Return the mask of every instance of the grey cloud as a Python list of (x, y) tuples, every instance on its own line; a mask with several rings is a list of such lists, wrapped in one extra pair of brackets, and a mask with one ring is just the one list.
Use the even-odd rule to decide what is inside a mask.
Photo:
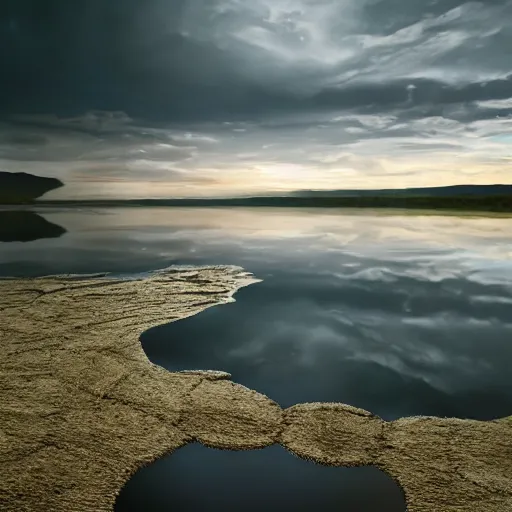
[[(407, 157), (419, 166), (423, 151), (447, 161), (458, 153), (474, 166), (505, 161), (505, 137), (512, 127), (512, 66), (510, 61), (512, 0), (463, 1), (459, 0), (255, 0), (250, 2), (243, 0), (74, 0), (29, 0), (9, 3), (0, 16), (0, 65), (5, 77), (0, 104), (0, 167), (9, 170), (30, 170), (81, 179), (109, 179), (220, 182), (228, 175), (231, 181), (263, 180), (275, 171), (275, 179), (294, 188), (293, 175), (303, 173), (310, 180), (344, 180), (348, 174), (371, 178), (414, 175), (420, 170), (405, 168)], [(438, 175), (447, 171), (439, 164)]]
[(43, 146), (47, 144), (48, 140), (44, 135), (11, 131), (10, 133), (6, 133), (0, 134), (0, 143), (11, 145), (15, 147), (24, 146)]
[(123, 113), (93, 112), (81, 117), (67, 119), (54, 116), (18, 117), (14, 121), (0, 124), (0, 157), (9, 160), (32, 161), (104, 160), (129, 161), (143, 159), (172, 162), (186, 160), (202, 145), (214, 142), (213, 138), (184, 131), (158, 129), (152, 126), (140, 126)]
[[(124, 111), (135, 117), (173, 122), (255, 118), (276, 113), (357, 106), (383, 111), (410, 98), (413, 104), (448, 103), (505, 98), (510, 92), (510, 63), (508, 49), (512, 34), (507, 21), (512, 15), (512, 1), (463, 2), (459, 0), (402, 2), (397, 0), (364, 1), (306, 0), (281, 1), (193, 0), (168, 2), (163, 0), (113, 0), (109, 2), (77, 0), (72, 6), (62, 1), (28, 1), (11, 5), (2, 18), (0, 61), (7, 77), (5, 84), (7, 102), (0, 104), (4, 111), (51, 111), (69, 117), (88, 110)], [(119, 122), (115, 119), (91, 119), (89, 124)], [(413, 83), (416, 87), (411, 95), (406, 88)], [(17, 63), (27, 63), (22, 73)]]
[(190, 183), (206, 185), (216, 184), (216, 180), (210, 177), (187, 173), (186, 171), (170, 168), (155, 168), (142, 161), (143, 162), (137, 162), (131, 167), (125, 164), (119, 163), (105, 163), (85, 164), (80, 167), (69, 169), (67, 174), (70, 180), (84, 182), (91, 181), (97, 183), (102, 183), (127, 182), (134, 183), (138, 182), (147, 184), (152, 182), (171, 183)]
[(152, 126), (142, 126), (122, 113), (92, 112), (84, 116), (69, 119), (53, 116), (19, 117), (12, 123), (0, 124), (0, 165), (2, 169), (16, 171), (27, 169), (49, 175), (53, 175), (69, 181), (96, 182), (176, 182), (189, 182), (206, 184), (214, 182), (210, 177), (191, 174), (179, 168), (179, 164), (191, 159), (201, 147), (214, 144), (216, 140), (208, 135), (181, 130), (166, 130)]

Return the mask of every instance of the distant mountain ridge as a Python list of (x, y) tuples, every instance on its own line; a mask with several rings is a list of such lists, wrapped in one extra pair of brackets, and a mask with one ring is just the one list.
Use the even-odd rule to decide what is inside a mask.
[(15, 173), (0, 171), (0, 203), (5, 204), (18, 204), (29, 203), (40, 197), (47, 192), (62, 187), (63, 183), (59, 180), (54, 178), (41, 177), (22, 172)]
[(294, 197), (316, 197), (320, 198), (333, 197), (375, 197), (404, 196), (415, 197), (419, 196), (426, 197), (442, 197), (465, 196), (499, 196), (512, 194), (512, 185), (497, 184), (485, 185), (459, 185), (436, 187), (429, 187), (398, 189), (349, 190), (311, 190), (295, 191), (286, 195)]
[(501, 212), (512, 213), (512, 194), (500, 195), (478, 195), (474, 194), (453, 196), (413, 195), (350, 196), (307, 197), (277, 196), (213, 199), (139, 199), (125, 200), (37, 201), (37, 205), (58, 206), (101, 207), (257, 207), (300, 208), (383, 208), (437, 210), (448, 210), (494, 212)]

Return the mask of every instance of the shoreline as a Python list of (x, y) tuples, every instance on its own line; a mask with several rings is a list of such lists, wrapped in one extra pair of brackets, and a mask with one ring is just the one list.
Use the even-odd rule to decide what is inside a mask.
[(140, 205), (122, 204), (118, 205), (112, 204), (75, 204), (71, 205), (65, 204), (35, 203), (18, 205), (0, 204), (0, 212), (19, 211), (29, 211), (43, 216), (48, 213), (67, 211), (85, 212), (111, 210), (134, 209), (158, 209), (179, 210), (183, 209), (190, 210), (215, 210), (238, 209), (256, 211), (286, 211), (335, 214), (354, 215), (410, 216), (428, 216), (507, 219), (512, 217), (512, 208), (510, 211), (458, 209), (392, 207), (356, 206), (341, 206), (337, 207), (327, 206), (268, 206), (240, 205), (236, 206), (224, 205), (201, 205), (197, 206), (173, 205)]
[(0, 405), (0, 506), (3, 511), (111, 511), (121, 488), (138, 469), (192, 441), (223, 449), (257, 449), (279, 443), (297, 456), (322, 464), (341, 466), (374, 465), (396, 480), (404, 491), (409, 512), (454, 511), (464, 510), (498, 512), (512, 510), (512, 417), (486, 422), (469, 420), (416, 417), (387, 422), (370, 413), (344, 404), (299, 404), (284, 410), (269, 398), (231, 381), (228, 373), (194, 370), (172, 373), (148, 361), (138, 339), (146, 329), (194, 315), (211, 306), (231, 302), (237, 290), (259, 281), (239, 267), (217, 266), (202, 267), (180, 266), (159, 270), (141, 278), (123, 279), (105, 274), (90, 276), (49, 276), (25, 279), (9, 278), (0, 280), (0, 335), (5, 344), (0, 353), (0, 384), (5, 399)]

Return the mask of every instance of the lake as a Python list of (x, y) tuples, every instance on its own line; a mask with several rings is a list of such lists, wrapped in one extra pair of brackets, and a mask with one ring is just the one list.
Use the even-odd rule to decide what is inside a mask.
[[(322, 401), (343, 402), (375, 412), (386, 420), (419, 414), (487, 420), (512, 414), (512, 384), (509, 373), (512, 348), (512, 218), (507, 216), (435, 215), (430, 212), (302, 209), (123, 208), (90, 210), (40, 209), (34, 229), (15, 240), (12, 227), (0, 245), (0, 274), (22, 276), (110, 271), (115, 274), (136, 275), (175, 264), (232, 264), (242, 266), (263, 281), (238, 291), (234, 303), (213, 307), (193, 317), (141, 332), (141, 343), (150, 360), (170, 370), (215, 369), (230, 372), (235, 381), (269, 396), (284, 407), (303, 402)], [(325, 468), (295, 459), (278, 446), (250, 452), (226, 452), (190, 445), (140, 471), (124, 488), (115, 510), (202, 510), (207, 506), (214, 510), (296, 509), (404, 511), (403, 497), (393, 481), (375, 468)]]

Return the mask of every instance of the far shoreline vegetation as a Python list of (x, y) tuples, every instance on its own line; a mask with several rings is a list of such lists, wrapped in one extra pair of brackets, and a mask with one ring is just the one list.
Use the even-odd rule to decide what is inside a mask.
[(29, 204), (41, 206), (119, 207), (264, 207), (297, 208), (364, 208), (440, 210), (475, 211), (512, 213), (512, 194), (501, 196), (447, 196), (443, 197), (423, 196), (402, 196), (398, 197), (380, 196), (356, 197), (262, 197), (211, 199), (148, 199), (71, 201), (67, 200), (53, 201), (35, 201)]
[(39, 198), (47, 192), (65, 185), (55, 178), (45, 178), (23, 173), (0, 172), (0, 205), (12, 207), (18, 206), (89, 207), (282, 207), (305, 208), (357, 208), (431, 210), (479, 212), (512, 213), (512, 185), (464, 185), (424, 188), (370, 190), (295, 191), (281, 196), (270, 195), (264, 196), (217, 198), (149, 199), (44, 200)]

